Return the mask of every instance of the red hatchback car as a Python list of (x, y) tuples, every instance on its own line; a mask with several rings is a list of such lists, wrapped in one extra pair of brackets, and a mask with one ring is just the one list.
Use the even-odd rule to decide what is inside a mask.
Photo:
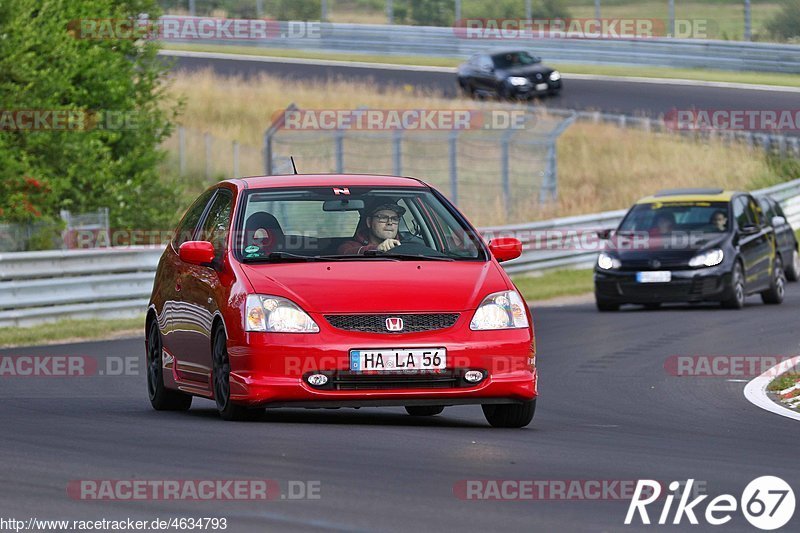
[(524, 427), (533, 419), (537, 394), (534, 337), (530, 310), (498, 262), (519, 257), (522, 245), (515, 239), (496, 239), (487, 245), (459, 211), (436, 189), (414, 178), (359, 175), (290, 175), (227, 180), (209, 189), (188, 209), (160, 260), (147, 315), (146, 340), (149, 397), (156, 410), (187, 410), (194, 395), (214, 400), (223, 419), (243, 419), (267, 407), (325, 407), (404, 406), (410, 415), (427, 416), (440, 414), (446, 405), (480, 404), (489, 423), (496, 427)]

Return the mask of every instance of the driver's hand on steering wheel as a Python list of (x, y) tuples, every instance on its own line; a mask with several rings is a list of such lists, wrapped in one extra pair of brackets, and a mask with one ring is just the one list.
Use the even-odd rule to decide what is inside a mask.
[(396, 239), (385, 239), (382, 243), (378, 245), (377, 249), (382, 252), (386, 252), (400, 245), (400, 241)]

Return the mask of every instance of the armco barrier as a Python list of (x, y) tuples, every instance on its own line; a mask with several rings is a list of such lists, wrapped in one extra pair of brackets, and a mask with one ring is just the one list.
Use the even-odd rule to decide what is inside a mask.
[[(155, 272), (163, 247), (132, 247), (123, 249), (101, 249), (70, 251), (53, 251), (0, 254), (0, 327), (33, 325), (64, 318), (104, 318), (145, 314)], [(528, 247), (521, 257), (503, 264), (508, 273), (529, 273), (558, 268), (587, 268), (592, 266), (596, 258), (596, 250), (553, 250), (531, 249), (529, 241), (525, 242), (525, 235), (541, 234), (549, 230), (595, 230), (616, 227), (625, 213), (625, 209), (601, 213), (561, 218), (525, 224), (480, 228), (486, 238), (509, 234), (521, 236)], [(800, 179), (756, 191), (755, 195), (770, 195), (781, 203), (789, 221), (795, 228), (800, 227)]]

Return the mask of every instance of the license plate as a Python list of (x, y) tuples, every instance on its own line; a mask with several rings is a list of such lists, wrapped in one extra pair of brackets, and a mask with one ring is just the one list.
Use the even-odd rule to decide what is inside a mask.
[(644, 283), (662, 283), (671, 281), (671, 271), (647, 271), (645, 272), (638, 272), (636, 276), (637, 282)]
[(536, 84), (535, 89), (538, 91), (544, 91), (548, 89), (548, 84), (546, 83), (538, 83), (540, 84)]
[(371, 350), (350, 350), (350, 368), (352, 372), (380, 371), (391, 372), (404, 371), (437, 370), (446, 368), (446, 348), (419, 348), (415, 349), (393, 349)]

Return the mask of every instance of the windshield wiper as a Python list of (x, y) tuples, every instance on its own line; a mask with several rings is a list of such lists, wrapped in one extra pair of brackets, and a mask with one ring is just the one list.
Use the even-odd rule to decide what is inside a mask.
[(243, 262), (308, 262), (322, 260), (324, 260), (318, 256), (307, 256), (285, 252), (272, 252), (265, 257), (244, 258)]

